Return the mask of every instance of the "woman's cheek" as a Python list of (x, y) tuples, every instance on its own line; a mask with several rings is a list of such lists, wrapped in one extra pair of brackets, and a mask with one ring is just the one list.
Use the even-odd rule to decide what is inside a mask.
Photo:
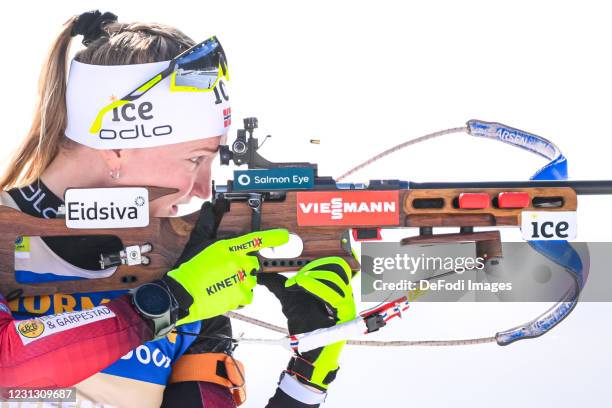
[(163, 173), (158, 176), (158, 182), (162, 182), (169, 187), (178, 189), (181, 194), (184, 195), (188, 194), (192, 187), (195, 180), (195, 176), (193, 170), (185, 168), (189, 166), (185, 166), (182, 168), (176, 166), (166, 169)]

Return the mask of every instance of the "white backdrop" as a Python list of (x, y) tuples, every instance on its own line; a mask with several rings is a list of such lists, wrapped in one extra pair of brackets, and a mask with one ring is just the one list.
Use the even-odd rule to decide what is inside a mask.
[[(610, 163), (609, 97), (612, 93), (609, 8), (605, 2), (463, 1), (396, 2), (328, 1), (288, 2), (106, 1), (12, 2), (3, 5), (1, 76), (3, 80), (0, 116), (3, 127), (0, 137), (0, 164), (26, 133), (34, 104), (37, 76), (49, 43), (67, 17), (95, 7), (118, 14), (121, 21), (163, 22), (178, 27), (197, 41), (216, 33), (228, 54), (232, 79), (232, 103), (234, 130), (245, 116), (259, 116), (260, 136), (273, 135), (261, 152), (272, 161), (318, 161), (321, 174), (337, 176), (352, 165), (400, 141), (433, 131), (461, 125), (471, 118), (500, 122), (545, 136), (558, 144), (569, 159), (572, 179), (612, 178)], [(347, 348), (343, 355), (341, 372), (331, 388), (326, 407), (415, 406), (421, 407), (608, 406), (611, 329), (609, 323), (610, 304), (580, 304), (568, 319), (544, 337), (503, 348), (493, 345), (450, 348), (375, 349)], [(395, 178), (419, 181), (525, 179), (544, 162), (536, 157), (496, 143), (459, 136), (450, 136), (401, 153), (355, 176), (351, 181), (365, 181), (372, 178)], [(483, 306), (467, 304), (431, 305), (415, 304), (404, 322), (374, 338), (412, 339), (484, 336), (531, 319), (546, 305)], [(274, 390), (277, 377), (290, 355), (280, 349), (243, 345), (237, 354), (247, 365), (249, 400), (246, 407), (262, 407)], [(612, 221), (607, 217), (612, 197), (580, 198), (579, 240), (607, 241)], [(281, 323), (280, 307), (264, 289), (257, 288), (255, 302), (244, 312)], [(236, 334), (244, 330), (250, 337), (271, 334), (237, 323)], [(230, 169), (215, 169), (217, 182), (224, 184)], [(321, 138), (321, 145), (308, 144), (311, 138)], [(510, 231), (506, 238), (519, 238), (518, 231)]]

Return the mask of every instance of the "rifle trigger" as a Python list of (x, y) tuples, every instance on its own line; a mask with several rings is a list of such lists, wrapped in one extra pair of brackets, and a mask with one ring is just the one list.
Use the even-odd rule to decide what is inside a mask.
[(249, 193), (249, 197), (246, 202), (251, 210), (251, 231), (259, 231), (261, 227), (261, 208), (263, 204), (263, 195), (260, 193)]

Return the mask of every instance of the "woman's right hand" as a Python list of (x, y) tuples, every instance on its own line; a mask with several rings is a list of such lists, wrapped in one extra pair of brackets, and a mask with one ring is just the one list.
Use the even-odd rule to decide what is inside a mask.
[[(279, 246), (288, 242), (289, 234), (286, 229), (274, 229), (255, 232), (229, 239), (214, 241), (217, 224), (212, 205), (205, 203), (202, 208), (200, 217), (178, 262), (181, 262), (163, 278), (176, 299), (182, 312), (176, 325), (180, 325), (216, 316), (250, 303), (253, 296), (252, 290), (256, 283), (254, 273), (260, 270), (258, 258), (250, 254), (263, 248)], [(186, 260), (195, 249), (199, 250), (190, 259)]]

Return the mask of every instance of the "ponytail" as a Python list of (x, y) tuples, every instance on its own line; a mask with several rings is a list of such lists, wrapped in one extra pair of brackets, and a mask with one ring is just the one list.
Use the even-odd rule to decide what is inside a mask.
[(57, 155), (67, 122), (66, 101), (67, 57), (71, 39), (72, 28), (78, 17), (74, 16), (67, 21), (50, 49), (40, 75), (39, 82), (37, 103), (31, 127), (25, 139), (11, 158), (6, 169), (0, 180), (0, 189), (5, 190), (26, 185), (35, 181)]

